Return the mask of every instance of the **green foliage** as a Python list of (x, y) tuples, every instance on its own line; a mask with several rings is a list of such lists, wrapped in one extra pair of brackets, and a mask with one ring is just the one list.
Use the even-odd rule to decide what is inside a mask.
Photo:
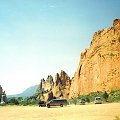
[(35, 96), (30, 96), (32, 97), (27, 97), (23, 99), (22, 98), (19, 102), (20, 105), (25, 105), (23, 106), (30, 105), (35, 105), (39, 102), (37, 101)]
[(106, 91), (105, 91), (102, 96), (105, 100), (107, 102), (109, 95)]
[(75, 98), (67, 101), (71, 104), (75, 104), (75, 106), (78, 102), (78, 100), (79, 99)]
[(87, 103), (90, 103), (90, 100), (87, 96), (85, 99)]
[(38, 87), (35, 94), (32, 96), (35, 96), (37, 99), (37, 97), (49, 92), (48, 90), (45, 91), (43, 87), (42, 89)]
[(32, 97), (21, 98), (23, 97), (14, 98), (16, 97), (10, 98), (8, 100), (8, 105), (24, 105), (22, 106), (30, 105), (34, 105), (38, 104), (38, 101), (37, 101), (35, 96), (30, 96)]
[(34, 95), (32, 95), (36, 97), (40, 95), (42, 91), (40, 91), (42, 90), (38, 87)]
[(0, 104), (0, 106), (7, 106), (5, 105), (7, 104), (4, 103)]
[(91, 94), (83, 95), (82, 95), (76, 98), (74, 98), (70, 100), (69, 99), (70, 104), (79, 104), (80, 99), (82, 98), (86, 100), (86, 102), (91, 103), (89, 102), (94, 102), (95, 98), (96, 97), (100, 97), (102, 102), (104, 103), (105, 102), (119, 102), (120, 100), (120, 90), (113, 90), (109, 93), (105, 92), (107, 91), (103, 92), (98, 92), (100, 91), (89, 93)]
[(119, 102), (120, 100), (120, 90), (112, 90), (109, 94), (109, 96), (108, 101), (113, 102)]
[(14, 98), (9, 98), (8, 100), (8, 104), (11, 105), (18, 105), (19, 103), (17, 99), (18, 98), (12, 97)]
[[(100, 97), (103, 103), (106, 102), (119, 102), (120, 100), (120, 90), (112, 90), (109, 94), (105, 91), (106, 92), (98, 92), (100, 91), (89, 93), (91, 94), (83, 95), (82, 95), (76, 98), (70, 99), (67, 101), (71, 104), (79, 104), (80, 100), (81, 98), (82, 100), (82, 98), (86, 100), (87, 103), (94, 102), (95, 97)], [(16, 98), (15, 97), (11, 98), (8, 99), (8, 104), (11, 105), (24, 105), (22, 106), (31, 105), (37, 105), (38, 103), (37, 98), (36, 100), (37, 96), (37, 93), (36, 95), (32, 95), (34, 96), (24, 98), (20, 97)], [(38, 94), (43, 94), (43, 92), (47, 92), (43, 90), (44, 91), (42, 91)], [(6, 104), (1, 104), (0, 106), (4, 106)]]

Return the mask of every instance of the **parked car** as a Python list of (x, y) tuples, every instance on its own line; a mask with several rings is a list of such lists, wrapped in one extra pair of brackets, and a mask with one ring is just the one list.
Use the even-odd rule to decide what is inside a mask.
[(44, 101), (39, 101), (39, 107), (45, 107), (46, 106), (46, 102)]
[(97, 104), (102, 104), (101, 99), (100, 97), (95, 97), (95, 99), (94, 103)]
[(86, 100), (83, 98), (81, 100), (80, 98), (80, 103), (81, 105), (85, 105)]
[(67, 105), (67, 100), (65, 99), (54, 99), (50, 100), (49, 103), (48, 101), (46, 105), (49, 109), (51, 106), (57, 106), (64, 107), (62, 106)]

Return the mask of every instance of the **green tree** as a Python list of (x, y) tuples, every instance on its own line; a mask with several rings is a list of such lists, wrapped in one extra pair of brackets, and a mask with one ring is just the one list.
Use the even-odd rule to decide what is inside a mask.
[(109, 95), (106, 91), (104, 92), (102, 97), (104, 98), (107, 103)]
[(17, 99), (13, 97), (14, 98), (9, 98), (8, 100), (8, 104), (14, 105), (18, 105), (19, 103)]
[(87, 103), (90, 103), (90, 100), (87, 96), (86, 99), (85, 99)]

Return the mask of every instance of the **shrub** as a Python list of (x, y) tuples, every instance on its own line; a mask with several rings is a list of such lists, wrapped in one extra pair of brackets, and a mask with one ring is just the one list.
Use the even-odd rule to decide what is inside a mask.
[(102, 96), (105, 100), (107, 103), (109, 95), (106, 91), (105, 91)]
[(8, 104), (11, 105), (18, 105), (19, 103), (17, 99), (13, 97), (14, 98), (9, 98), (8, 100)]
[(85, 100), (86, 100), (86, 102), (90, 103), (90, 100), (87, 96)]
[(70, 103), (75, 104), (79, 103), (80, 99), (82, 98), (86, 100), (86, 102), (90, 103), (88, 102), (94, 102), (95, 97), (99, 97), (98, 96), (101, 98), (102, 102), (109, 102), (107, 101), (112, 102), (119, 102), (120, 100), (120, 90), (112, 90), (109, 94), (105, 91), (106, 92), (98, 92), (100, 91), (90, 93), (86, 95), (82, 95), (76, 98), (71, 99), (70, 101), (69, 99)]

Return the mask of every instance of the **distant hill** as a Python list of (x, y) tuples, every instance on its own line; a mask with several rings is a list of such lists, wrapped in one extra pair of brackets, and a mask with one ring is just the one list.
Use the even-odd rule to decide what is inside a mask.
[(36, 91), (38, 87), (38, 85), (33, 85), (35, 86), (32, 86), (26, 89), (26, 90), (19, 94), (13, 95), (9, 95), (7, 96), (8, 98), (13, 97), (29, 97), (33, 95)]

